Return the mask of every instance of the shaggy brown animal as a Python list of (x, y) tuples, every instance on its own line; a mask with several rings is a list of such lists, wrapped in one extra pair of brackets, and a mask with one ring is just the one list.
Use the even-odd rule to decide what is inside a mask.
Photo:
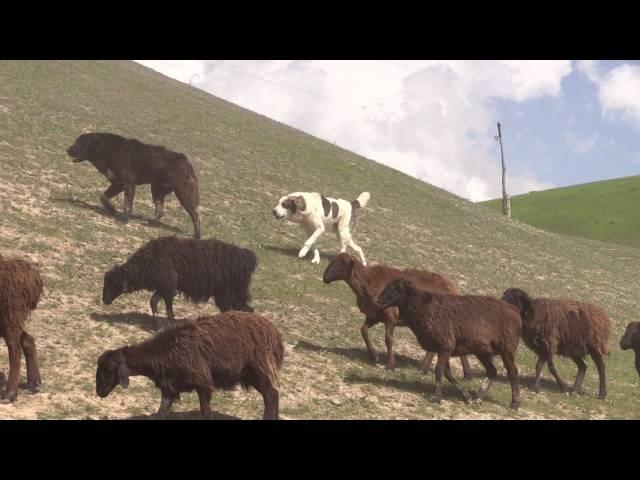
[[(345, 281), (355, 294), (358, 307), (365, 316), (361, 331), (370, 359), (375, 363), (377, 359), (377, 354), (371, 344), (368, 332), (369, 328), (381, 322), (385, 325), (385, 341), (388, 353), (386, 368), (393, 371), (395, 364), (393, 349), (393, 334), (396, 326), (406, 326), (404, 322), (399, 319), (398, 308), (394, 307), (384, 309), (380, 309), (376, 302), (378, 295), (387, 284), (396, 278), (405, 278), (421, 289), (438, 291), (445, 293), (458, 293), (457, 288), (449, 279), (442, 275), (426, 271), (411, 269), (402, 270), (389, 266), (378, 264), (363, 265), (358, 259), (346, 253), (341, 253), (330, 262), (323, 275), (323, 281), (327, 284), (340, 280)], [(427, 352), (421, 364), (421, 370), (426, 373), (430, 368), (434, 356), (434, 352)], [(465, 379), (471, 378), (470, 366), (466, 357), (462, 355), (461, 359)]]
[[(523, 321), (522, 337), (525, 343), (538, 357), (534, 390), (539, 393), (541, 372), (546, 362), (562, 393), (574, 392), (583, 393), (583, 382), (587, 368), (583, 358), (587, 353), (591, 356), (599, 372), (599, 399), (605, 399), (607, 394), (605, 366), (602, 356), (609, 353), (610, 320), (605, 312), (599, 307), (588, 303), (569, 300), (542, 298), (532, 299), (525, 291), (512, 287), (504, 292), (502, 299), (518, 308)], [(560, 378), (553, 361), (554, 354), (569, 357), (576, 363), (578, 370), (572, 389)]]
[(213, 389), (229, 390), (239, 383), (245, 388), (254, 387), (264, 397), (264, 419), (278, 419), (279, 407), (278, 378), (284, 355), (284, 348), (281, 334), (274, 324), (262, 316), (252, 313), (231, 311), (211, 317), (201, 317), (164, 330), (142, 343), (104, 352), (99, 358), (96, 376), (96, 394), (104, 399), (119, 383), (123, 388), (128, 388), (129, 376), (141, 375), (150, 378), (161, 391), (162, 397), (158, 413), (161, 417), (169, 412), (174, 401), (179, 400), (181, 392), (197, 391), (200, 402), (201, 413), (207, 418), (211, 416), (210, 402)]
[(396, 279), (387, 285), (378, 298), (380, 308), (398, 307), (401, 318), (413, 332), (424, 350), (438, 352), (438, 359), (435, 370), (435, 393), (431, 400), (436, 403), (440, 403), (442, 396), (441, 380), (443, 375), (461, 391), (467, 403), (471, 401), (471, 394), (457, 383), (450, 370), (448, 363), (450, 356), (475, 354), (487, 371), (487, 377), (478, 393), (478, 399), (485, 397), (497, 373), (492, 361), (494, 355), (499, 354), (508, 373), (512, 391), (512, 400), (510, 408), (517, 410), (520, 403), (518, 380), (518, 371), (515, 361), (522, 323), (516, 308), (496, 298), (486, 296), (441, 294), (418, 289), (405, 279)]
[(160, 299), (164, 300), (170, 322), (175, 322), (172, 305), (174, 296), (179, 292), (194, 303), (207, 302), (212, 296), (220, 311), (234, 310), (253, 311), (249, 304), (251, 299), (250, 290), (251, 277), (257, 265), (257, 258), (253, 251), (214, 239), (200, 240), (168, 236), (151, 240), (134, 253), (124, 264), (114, 267), (104, 275), (103, 302), (108, 305), (121, 294), (144, 290), (154, 291), (150, 303), (156, 328), (160, 328), (157, 316), (157, 305)]
[(26, 388), (34, 393), (38, 392), (41, 384), (41, 379), (38, 366), (36, 346), (33, 337), (24, 330), (31, 311), (36, 308), (43, 290), (43, 283), (39, 272), (34, 266), (23, 260), (0, 257), (0, 335), (5, 339), (8, 349), (10, 371), (6, 389), (2, 396), (1, 403), (9, 403), (15, 401), (17, 394), (21, 363), (21, 353), (24, 353), (27, 371), (27, 381)]
[(640, 322), (632, 322), (628, 324), (628, 325), (622, 338), (620, 342), (620, 348), (623, 350), (633, 349), (635, 353), (635, 366), (638, 373), (640, 376)]
[(145, 144), (135, 139), (127, 139), (118, 135), (109, 133), (87, 133), (79, 136), (73, 145), (67, 149), (68, 155), (72, 157), (74, 163), (88, 160), (95, 168), (109, 179), (111, 184), (101, 197), (101, 202), (110, 213), (116, 215), (116, 209), (109, 200), (124, 190), (124, 214), (123, 221), (127, 222), (132, 209), (136, 185), (150, 184), (152, 196), (155, 206), (155, 221), (159, 220), (163, 215), (164, 198), (174, 191), (180, 203), (190, 216), (194, 226), (194, 238), (200, 238), (199, 197), (198, 183), (193, 167), (185, 155), (169, 150), (164, 147)]

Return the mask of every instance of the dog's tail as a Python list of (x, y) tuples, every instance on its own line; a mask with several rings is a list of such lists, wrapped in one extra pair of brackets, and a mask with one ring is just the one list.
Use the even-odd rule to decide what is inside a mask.
[(370, 193), (368, 192), (364, 192), (359, 195), (357, 199), (351, 202), (353, 209), (362, 208), (364, 208), (367, 204), (370, 198)]

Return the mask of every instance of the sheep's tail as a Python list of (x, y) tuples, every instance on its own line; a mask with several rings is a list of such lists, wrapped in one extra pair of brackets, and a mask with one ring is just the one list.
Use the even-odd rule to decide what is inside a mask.
[(368, 192), (364, 192), (359, 195), (357, 199), (351, 202), (353, 209), (364, 208), (365, 208), (370, 198), (370, 193)]

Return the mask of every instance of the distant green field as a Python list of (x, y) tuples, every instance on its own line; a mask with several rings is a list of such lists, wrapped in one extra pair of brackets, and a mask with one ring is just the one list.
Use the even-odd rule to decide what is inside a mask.
[[(640, 247), (640, 175), (616, 179), (596, 182), (514, 196), (511, 201), (512, 217), (535, 227), (549, 231), (636, 247)], [(481, 203), (496, 211), (502, 211), (501, 198)]]
[[(130, 62), (0, 62), (0, 254), (23, 256), (39, 264), (46, 287), (27, 329), (36, 339), (43, 383), (41, 392), (32, 396), (21, 390), (16, 404), (0, 405), (0, 419), (154, 418), (161, 395), (149, 379), (134, 376), (127, 391), (118, 386), (107, 399), (98, 398), (95, 391), (96, 360), (104, 350), (144, 340), (153, 334), (148, 291), (123, 296), (108, 306), (102, 303), (103, 274), (146, 242), (161, 235), (192, 236), (192, 223), (173, 195), (169, 196), (161, 223), (149, 222), (154, 210), (148, 185), (137, 189), (132, 218), (126, 226), (109, 216), (98, 200), (108, 181), (86, 162), (75, 165), (64, 151), (81, 132), (110, 131), (184, 152), (194, 164), (200, 185), (203, 238), (215, 237), (253, 249), (259, 258), (252, 284), (253, 306), (281, 329), (286, 346), (280, 389), (282, 419), (441, 419), (640, 418), (640, 382), (633, 364), (633, 353), (621, 351), (617, 345), (627, 323), (638, 318), (640, 249), (546, 232), (518, 222), (394, 170)], [(508, 409), (510, 390), (501, 361), (495, 361), (501, 374), (486, 401), (466, 406), (459, 391), (447, 384), (442, 405), (428, 403), (434, 388), (433, 374), (422, 375), (417, 366), (424, 353), (407, 327), (396, 329), (396, 371), (385, 371), (384, 327), (373, 327), (370, 337), (381, 355), (377, 365), (369, 362), (359, 329), (364, 319), (345, 283), (324, 284), (321, 277), (329, 256), (337, 253), (340, 245), (330, 232), (320, 238), (321, 265), (297, 258), (304, 238), (300, 226), (274, 220), (271, 211), (281, 196), (292, 191), (316, 191), (351, 200), (364, 191), (371, 192), (371, 201), (359, 214), (355, 239), (371, 261), (432, 270), (448, 275), (464, 292), (500, 296), (507, 287), (520, 286), (534, 295), (560, 296), (593, 301), (606, 309), (612, 320), (611, 354), (606, 359), (609, 395), (606, 401), (597, 400), (597, 371), (589, 359), (584, 396), (563, 396), (546, 369), (541, 393), (532, 392), (535, 357), (522, 343), (517, 354), (523, 403), (518, 413)], [(262, 418), (262, 399), (253, 391), (215, 392), (211, 407), (221, 418)], [(212, 302), (193, 306), (178, 297), (173, 305), (178, 319), (217, 312)], [(170, 418), (199, 418), (196, 393), (184, 394)], [(633, 196), (624, 199), (625, 216), (603, 208), (601, 217), (623, 224), (632, 218)], [(577, 369), (571, 359), (557, 358), (557, 368), (566, 381), (572, 381)], [(7, 347), (0, 341), (0, 389), (8, 376)], [(484, 374), (475, 357), (471, 359), (474, 378), (466, 384), (474, 390), (480, 387)], [(458, 359), (451, 361), (455, 376), (461, 373)], [(513, 204), (518, 217), (520, 203), (517, 197)], [(122, 195), (113, 199), (122, 210)], [(27, 378), (23, 362), (21, 380)]]

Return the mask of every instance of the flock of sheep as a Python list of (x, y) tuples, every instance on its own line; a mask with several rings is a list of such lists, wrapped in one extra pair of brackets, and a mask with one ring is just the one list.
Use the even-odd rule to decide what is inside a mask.
[[(182, 392), (197, 391), (202, 414), (209, 419), (211, 394), (217, 389), (230, 389), (238, 385), (255, 388), (264, 398), (264, 419), (279, 418), (279, 372), (283, 364), (284, 350), (282, 335), (272, 322), (252, 310), (250, 284), (258, 261), (253, 251), (214, 239), (199, 239), (200, 225), (196, 203), (187, 209), (194, 220), (195, 238), (162, 237), (151, 240), (133, 253), (126, 262), (109, 270), (104, 276), (103, 302), (108, 305), (121, 295), (142, 290), (152, 291), (150, 306), (158, 333), (141, 343), (106, 351), (97, 359), (96, 394), (104, 398), (118, 385), (127, 389), (130, 375), (148, 376), (162, 393), (158, 415), (166, 415)], [(609, 353), (610, 320), (600, 307), (584, 302), (531, 297), (521, 289), (509, 288), (500, 299), (491, 296), (461, 295), (452, 280), (433, 272), (365, 263), (345, 252), (332, 258), (322, 277), (326, 284), (341, 280), (348, 284), (365, 319), (361, 332), (371, 361), (378, 360), (367, 330), (377, 323), (384, 323), (387, 354), (386, 369), (395, 369), (393, 346), (395, 326), (409, 327), (426, 353), (420, 369), (427, 372), (436, 353), (434, 403), (442, 400), (442, 376), (459, 389), (467, 403), (484, 398), (498, 375), (492, 357), (500, 355), (513, 392), (510, 407), (517, 410), (520, 403), (516, 355), (520, 339), (537, 355), (535, 391), (539, 391), (541, 371), (546, 363), (562, 392), (581, 393), (587, 367), (583, 357), (590, 355), (599, 371), (599, 399), (607, 397), (604, 355)], [(10, 374), (1, 401), (8, 404), (17, 398), (22, 353), (26, 359), (27, 389), (36, 393), (41, 384), (34, 339), (24, 329), (31, 311), (37, 307), (44, 286), (38, 270), (27, 261), (0, 256), (0, 333), (8, 346)], [(163, 194), (171, 193), (170, 150), (141, 144), (147, 148), (146, 168), (153, 169), (153, 156), (161, 152), (169, 169), (148, 173), (136, 165), (136, 156), (122, 151), (108, 153), (129, 164), (129, 171), (117, 171), (113, 163), (104, 163), (105, 154), (69, 149), (75, 158), (89, 159), (113, 184), (125, 191), (125, 215), (131, 212), (133, 197), (132, 186), (160, 181)], [(175, 323), (172, 300), (178, 293), (196, 304), (213, 298), (221, 313)], [(479, 391), (471, 393), (454, 378), (449, 365), (450, 357), (460, 357), (465, 379), (470, 378), (469, 355), (475, 356), (487, 372)], [(640, 322), (630, 323), (619, 345), (623, 349), (635, 349), (635, 365), (640, 375)], [(559, 376), (554, 363), (555, 354), (573, 359), (579, 369), (571, 388)], [(157, 316), (157, 303), (163, 299), (171, 325), (161, 329)], [(187, 191), (192, 178), (182, 181), (182, 198), (198, 198)], [(162, 202), (156, 203), (156, 214), (162, 213)]]

